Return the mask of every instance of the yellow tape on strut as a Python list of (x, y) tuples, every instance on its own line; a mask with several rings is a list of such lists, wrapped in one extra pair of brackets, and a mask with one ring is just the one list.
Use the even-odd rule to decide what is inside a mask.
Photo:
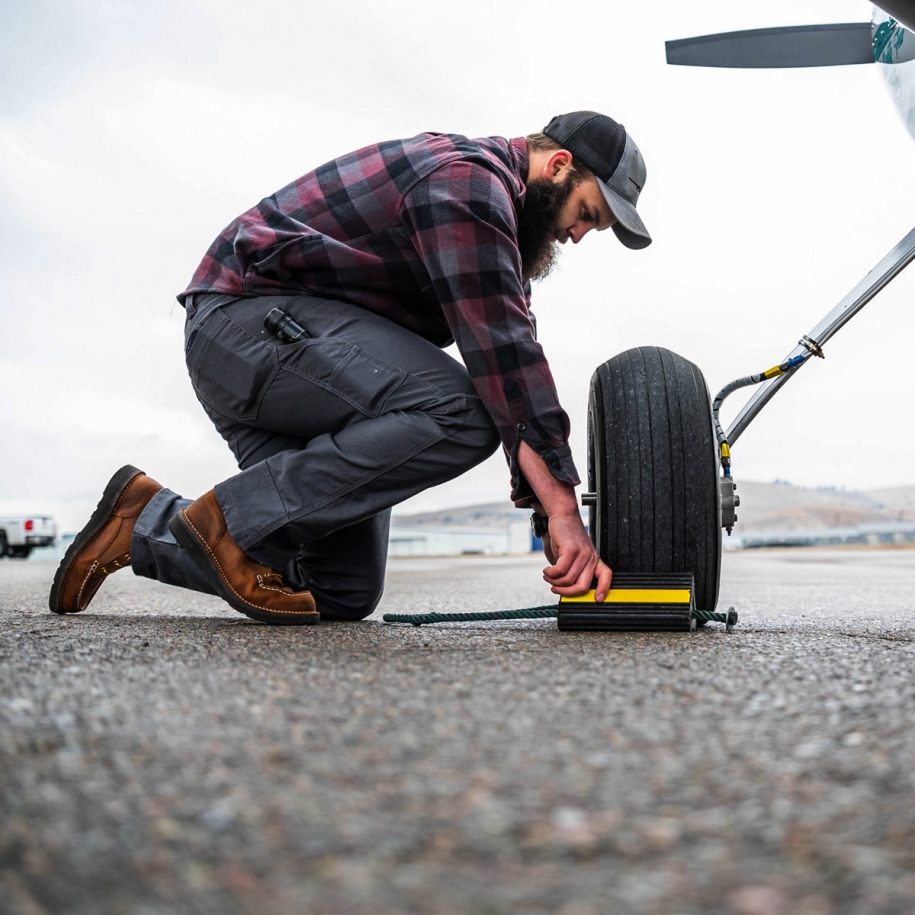
[[(623, 603), (652, 603), (656, 604), (685, 603), (690, 603), (690, 591), (686, 589), (643, 589), (611, 588), (602, 604)], [(573, 597), (561, 596), (560, 603), (596, 603), (596, 590), (592, 590), (582, 595)]]

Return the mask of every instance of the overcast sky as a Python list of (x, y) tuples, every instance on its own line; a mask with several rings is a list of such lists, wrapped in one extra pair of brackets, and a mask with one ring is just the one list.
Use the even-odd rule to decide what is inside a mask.
[[(603, 361), (631, 346), (654, 344), (673, 348), (702, 367), (713, 393), (733, 378), (776, 364), (915, 223), (912, 140), (901, 125), (877, 66), (758, 72), (670, 68), (664, 62), (664, 40), (717, 31), (809, 22), (869, 21), (871, 4), (850, 0), (737, 4), (732, 1), (576, 4), (466, 0), (445, 6), (427, 0), (241, 3), (236, 0), (34, 0), (5, 7), (0, 41), (0, 254), (3, 276), (0, 340), (0, 511), (51, 512), (63, 531), (81, 528), (113, 470), (129, 462), (191, 498), (235, 472), (232, 457), (194, 399), (182, 360), (183, 310), (175, 302), (213, 238), (230, 220), (268, 194), (329, 158), (365, 144), (428, 130), (511, 137), (538, 130), (556, 113), (585, 108), (600, 110), (625, 123), (646, 156), (649, 174), (639, 207), (655, 241), (646, 251), (628, 251), (608, 232), (566, 249), (559, 269), (534, 291), (540, 334), (573, 425), (573, 450), (584, 474), (586, 409), (590, 374)], [(915, 483), (915, 428), (911, 416), (915, 269), (905, 273), (829, 344), (826, 361), (808, 365), (765, 409), (734, 448), (735, 477), (856, 488)], [(498, 455), (470, 475), (411, 501), (412, 510), (508, 498), (507, 470)]]

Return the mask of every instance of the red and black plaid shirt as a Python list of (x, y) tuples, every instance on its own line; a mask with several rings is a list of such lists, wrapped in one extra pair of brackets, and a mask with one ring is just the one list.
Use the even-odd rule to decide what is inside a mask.
[(524, 201), (528, 156), (525, 140), (424, 134), (411, 139), (385, 142), (364, 148), (325, 164), (267, 198), (235, 220), (215, 240), (179, 300), (192, 293), (216, 292), (245, 296), (305, 294), (346, 300), (382, 315), (441, 347), (455, 341), (475, 386), (497, 426), (510, 463), (513, 501), (528, 505), (532, 493), (517, 464), (517, 450), (522, 438), (542, 457), (555, 478), (574, 485), (580, 482), (570, 453), (568, 416), (559, 404), (551, 372), (535, 334), (528, 287), (523, 283), (517, 239), (518, 214)]

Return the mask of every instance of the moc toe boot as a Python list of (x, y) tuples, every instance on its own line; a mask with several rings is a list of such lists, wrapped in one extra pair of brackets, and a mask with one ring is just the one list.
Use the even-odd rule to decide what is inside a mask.
[(126, 465), (116, 472), (109, 482), (96, 509), (88, 523), (71, 544), (57, 570), (49, 596), (50, 610), (58, 614), (75, 613), (85, 609), (109, 574), (131, 565), (131, 538), (137, 519), (142, 511), (162, 486), (131, 465)]
[(169, 527), (179, 544), (188, 552), (216, 589), (220, 596), (236, 610), (253, 619), (272, 624), (287, 625), (313, 624), (321, 620), (312, 595), (309, 591), (295, 592), (285, 586), (280, 574), (248, 557), (230, 536), (224, 515), (212, 490), (169, 519)]

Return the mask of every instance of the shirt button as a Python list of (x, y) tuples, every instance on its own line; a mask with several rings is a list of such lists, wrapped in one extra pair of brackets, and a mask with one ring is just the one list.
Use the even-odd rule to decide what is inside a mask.
[(522, 432), (526, 430), (526, 424), (523, 422), (519, 422), (516, 426), (517, 431)]

